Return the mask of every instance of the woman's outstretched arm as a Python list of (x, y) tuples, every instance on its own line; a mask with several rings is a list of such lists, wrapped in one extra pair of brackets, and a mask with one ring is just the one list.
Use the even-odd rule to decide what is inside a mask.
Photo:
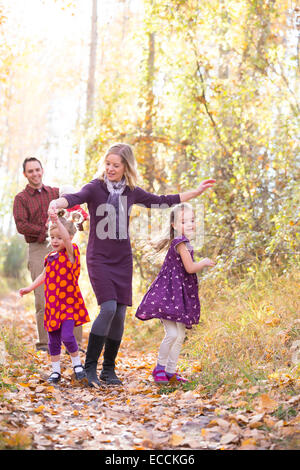
[(207, 189), (213, 186), (216, 182), (216, 180), (212, 179), (207, 179), (200, 183), (200, 184), (195, 190), (191, 190), (183, 193), (180, 193), (180, 201), (182, 202), (186, 202), (193, 198), (194, 198), (200, 195)]

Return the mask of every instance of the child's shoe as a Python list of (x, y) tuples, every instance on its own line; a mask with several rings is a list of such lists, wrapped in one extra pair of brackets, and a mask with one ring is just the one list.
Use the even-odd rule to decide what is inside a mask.
[(58, 383), (61, 379), (61, 374), (57, 372), (52, 372), (47, 381), (48, 381), (48, 383), (54, 384)]
[(152, 372), (152, 375), (156, 383), (161, 383), (161, 384), (170, 382), (166, 374), (165, 370), (161, 369), (157, 369), (157, 367), (156, 366)]
[(187, 383), (188, 381), (188, 380), (182, 377), (177, 373), (172, 374), (174, 375), (168, 374), (166, 374), (168, 378), (168, 380), (172, 382)]
[[(80, 365), (77, 365), (73, 367), (76, 380), (80, 381), (81, 382), (86, 382), (88, 381), (86, 372), (85, 372), (84, 368)], [(76, 369), (80, 369), (78, 370), (76, 372)]]

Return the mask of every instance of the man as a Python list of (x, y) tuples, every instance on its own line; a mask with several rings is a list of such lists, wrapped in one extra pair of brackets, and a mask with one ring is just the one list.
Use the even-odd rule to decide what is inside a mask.
[[(23, 175), (29, 181), (24, 190), (17, 194), (14, 201), (13, 212), (17, 230), (21, 234), (23, 234), (28, 245), (28, 267), (33, 282), (40, 273), (41, 273), (44, 267), (44, 258), (49, 252), (51, 248), (46, 240), (47, 232), (48, 208), (50, 201), (59, 197), (59, 189), (55, 187), (45, 186), (43, 183), (43, 176), (44, 172), (41, 162), (35, 157), (25, 158), (23, 165)], [(36, 345), (37, 350), (48, 351), (48, 336), (44, 326), (44, 312), (45, 308), (44, 293), (44, 286), (42, 285), (34, 291), (35, 299), (36, 318), (38, 338)], [(82, 335), (82, 329), (78, 326), (76, 333), (76, 339), (80, 344)]]

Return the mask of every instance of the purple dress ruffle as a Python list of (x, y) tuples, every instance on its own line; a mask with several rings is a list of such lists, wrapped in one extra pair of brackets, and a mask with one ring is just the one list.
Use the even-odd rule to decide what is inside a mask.
[[(187, 328), (191, 328), (193, 324), (198, 324), (200, 316), (200, 304), (198, 292), (198, 280), (196, 274), (189, 274), (185, 269), (180, 256), (176, 251), (176, 247), (179, 243), (184, 242), (189, 243), (189, 240), (184, 236), (176, 238), (172, 241), (161, 269), (158, 275), (145, 295), (136, 312), (136, 317), (143, 321), (148, 320), (153, 318), (164, 319), (185, 324)], [(193, 251), (191, 248), (191, 255), (193, 259)]]

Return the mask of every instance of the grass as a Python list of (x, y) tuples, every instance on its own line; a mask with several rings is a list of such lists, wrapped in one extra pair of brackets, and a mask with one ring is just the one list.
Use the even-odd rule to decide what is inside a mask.
[[(10, 391), (16, 391), (16, 386), (14, 385), (14, 381), (15, 374), (19, 375), (25, 371), (30, 371), (32, 374), (37, 370), (33, 362), (27, 360), (27, 354), (26, 347), (24, 343), (22, 327), (22, 320), (18, 321), (11, 319), (8, 311), (8, 317), (1, 321), (0, 330), (0, 392)], [(10, 292), (20, 287), (20, 281), (9, 279), (8, 280), (0, 276), (0, 284), (9, 286), (7, 292), (6, 288), (1, 291), (0, 298), (4, 298)], [(32, 298), (24, 298), (24, 304), (32, 305)], [(0, 393), (0, 403), (3, 395)]]
[(291, 346), (300, 333), (299, 313), (299, 306), (296, 294), (299, 288), (298, 274), (295, 272), (280, 276), (270, 271), (262, 275), (258, 270), (255, 276), (229, 284), (219, 281), (213, 285), (207, 281), (201, 285), (200, 296), (204, 304), (202, 319), (202, 324), (197, 327), (190, 338), (185, 349), (186, 354), (199, 361), (203, 370), (210, 368), (210, 374), (220, 378), (226, 383), (230, 383), (236, 376), (236, 381), (242, 379), (254, 385), (268, 379), (270, 375), (278, 371), (292, 374), (295, 381), (299, 378), (298, 365), (292, 362)]
[[(16, 388), (13, 383), (9, 383), (7, 380), (12, 374), (10, 361), (15, 360), (20, 361), (24, 355), (24, 345), (20, 337), (20, 333), (14, 324), (7, 326), (2, 326), (0, 330), (0, 343), (1, 351), (0, 374), (0, 390), (15, 390)], [(1, 394), (0, 397), (1, 400)]]
[[(238, 388), (260, 386), (261, 390), (270, 385), (283, 390), (291, 395), (296, 394), (300, 384), (300, 346), (298, 354), (293, 348), (300, 337), (299, 299), (297, 295), (299, 288), (299, 272), (296, 270), (280, 275), (273, 269), (257, 266), (252, 272), (240, 278), (224, 276), (214, 279), (199, 280), (199, 294), (201, 302), (201, 322), (188, 332), (179, 361), (179, 368), (183, 375), (189, 377), (192, 382), (179, 386), (187, 390), (198, 388), (208, 396), (212, 396), (221, 388), (228, 394)], [(128, 309), (125, 335), (130, 337), (134, 342), (134, 348), (142, 353), (157, 352), (164, 333), (160, 320), (141, 322), (134, 317), (136, 308), (144, 293), (135, 289), (133, 298), (137, 300), (132, 309)], [(14, 324), (0, 328), (0, 339), (10, 355), (18, 360), (22, 357), (22, 344)], [(94, 305), (94, 298), (90, 298), (86, 295), (90, 309), (92, 321), (98, 313), (98, 307)], [(92, 295), (85, 275), (81, 280), (82, 289)], [(3, 368), (0, 372), (0, 386), (9, 387), (1, 382), (1, 377), (7, 373)], [(25, 298), (25, 302), (32, 302), (32, 298)], [(166, 393), (170, 393), (171, 387), (167, 386)]]
[[(299, 299), (296, 294), (299, 290), (299, 274), (296, 270), (280, 275), (274, 270), (256, 267), (256, 270), (241, 278), (223, 278), (200, 280), (201, 322), (189, 332), (183, 347), (179, 362), (180, 370), (191, 377), (193, 386), (198, 386), (206, 394), (211, 396), (221, 387), (230, 392), (236, 388), (270, 385), (284, 389), (292, 395), (295, 394), (300, 384), (300, 351), (298, 356), (292, 353), (295, 342), (300, 339)], [(127, 321), (127, 332), (135, 342), (135, 347), (141, 351), (157, 351), (163, 335), (163, 328), (158, 320), (140, 323), (134, 316), (135, 308), (132, 308), (132, 314)]]
[(22, 358), (24, 353), (24, 346), (22, 341), (20, 332), (14, 323), (7, 327), (2, 327), (0, 331), (0, 339), (2, 340), (9, 355), (18, 360)]

